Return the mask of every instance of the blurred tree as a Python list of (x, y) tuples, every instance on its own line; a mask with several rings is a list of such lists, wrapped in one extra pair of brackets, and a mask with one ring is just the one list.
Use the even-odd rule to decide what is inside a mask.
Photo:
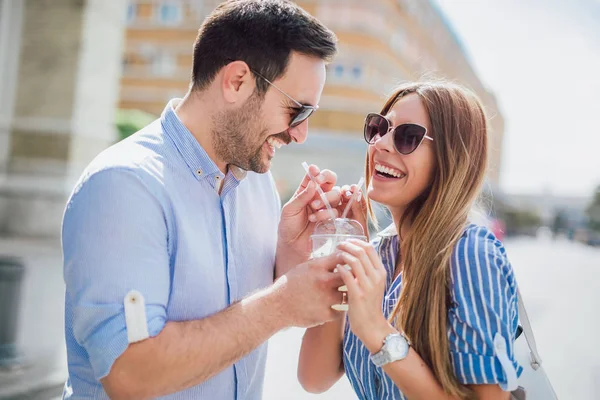
[(588, 224), (590, 229), (597, 232), (600, 232), (600, 185), (596, 189), (594, 196), (590, 204), (586, 210), (587, 217), (589, 218)]
[(567, 217), (564, 210), (557, 210), (555, 214), (554, 219), (552, 225), (552, 230), (555, 236), (556, 235), (564, 231), (568, 228), (568, 222)]
[(506, 227), (506, 232), (508, 235), (525, 234), (533, 235), (541, 225), (541, 218), (535, 211), (529, 210), (525, 210), (514, 208), (505, 208), (500, 216)]
[(156, 119), (156, 116), (153, 115), (140, 110), (128, 109), (118, 109), (116, 115), (116, 119), (115, 123), (119, 133), (118, 141), (123, 140), (144, 127)]

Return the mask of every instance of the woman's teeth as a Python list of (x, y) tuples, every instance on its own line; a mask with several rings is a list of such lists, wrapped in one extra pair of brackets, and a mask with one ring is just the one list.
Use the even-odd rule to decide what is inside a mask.
[(391, 176), (395, 178), (402, 178), (406, 175), (405, 174), (398, 170), (379, 164), (375, 164), (375, 170), (383, 174)]

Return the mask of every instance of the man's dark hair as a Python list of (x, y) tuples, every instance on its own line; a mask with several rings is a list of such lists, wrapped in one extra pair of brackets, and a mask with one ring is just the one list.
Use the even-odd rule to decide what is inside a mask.
[[(229, 0), (219, 5), (206, 19), (200, 29), (194, 46), (192, 80), (194, 90), (203, 90), (213, 81), (219, 70), (231, 61), (238, 60), (246, 62), (251, 69), (272, 82), (284, 74), (292, 51), (319, 58), (327, 62), (335, 55), (337, 38), (333, 32), (293, 2), (285, 0)], [(257, 79), (257, 93), (262, 96), (268, 89), (268, 84), (261, 79)]]

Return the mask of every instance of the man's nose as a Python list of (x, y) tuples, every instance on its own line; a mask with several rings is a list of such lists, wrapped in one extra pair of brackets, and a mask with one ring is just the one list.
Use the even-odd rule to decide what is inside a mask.
[(293, 141), (300, 144), (304, 143), (306, 141), (308, 134), (308, 119), (293, 128), (290, 128), (289, 131), (288, 131)]

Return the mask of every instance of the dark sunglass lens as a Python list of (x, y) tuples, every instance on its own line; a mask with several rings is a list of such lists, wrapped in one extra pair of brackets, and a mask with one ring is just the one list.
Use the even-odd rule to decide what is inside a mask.
[(375, 114), (370, 114), (367, 118), (365, 122), (365, 128), (364, 133), (366, 141), (371, 144), (378, 138), (386, 134), (388, 129), (388, 124), (387, 120), (379, 115)]
[(315, 109), (306, 107), (299, 110), (292, 120), (290, 127), (295, 127), (299, 125), (312, 115)]
[(403, 154), (409, 154), (413, 152), (419, 145), (423, 139), (426, 132), (425, 128), (418, 125), (410, 124), (404, 124), (397, 127), (394, 135), (395, 144), (397, 151)]

